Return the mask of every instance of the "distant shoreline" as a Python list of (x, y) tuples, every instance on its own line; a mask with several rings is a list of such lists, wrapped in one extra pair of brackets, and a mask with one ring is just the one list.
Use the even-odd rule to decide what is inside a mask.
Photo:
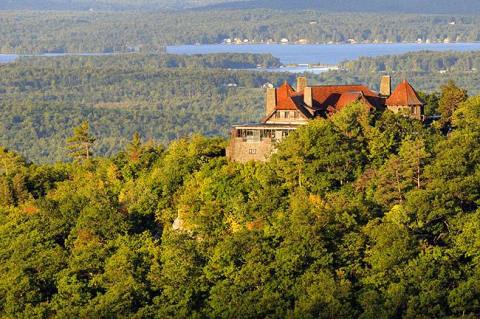
[(312, 65), (337, 65), (344, 61), (355, 60), (361, 57), (373, 57), (387, 55), (395, 55), (404, 54), (409, 52), (428, 51), (456, 51), (460, 52), (473, 51), (480, 51), (480, 42), (454, 42), (452, 43), (397, 43), (379, 44), (367, 43), (349, 44), (345, 43), (339, 44), (263, 44), (259, 43), (253, 44), (222, 44), (200, 45), (189, 45), (167, 46), (167, 53), (188, 55), (218, 53), (243, 53), (270, 54), (279, 59), (283, 65), (297, 65), (301, 64)]
[[(357, 43), (341, 42), (315, 43), (308, 43), (290, 42), (286, 43), (274, 42), (259, 42), (237, 43), (204, 43), (166, 45), (167, 53), (169, 48), (183, 47), (218, 46), (237, 46), (241, 47), (250, 46), (259, 46), (270, 45), (274, 46), (278, 45), (285, 46), (357, 46), (366, 45), (370, 46), (399, 45), (461, 45), (480, 44), (480, 41), (458, 42), (442, 42), (436, 41), (438, 42), (355, 42)], [(0, 56), (34, 57), (45, 57), (68, 56), (105, 56), (129, 54), (163, 54), (160, 52), (146, 52), (118, 51), (113, 52), (53, 52), (31, 53), (22, 53), (0, 52)]]
[[(259, 43), (253, 44), (221, 44), (166, 46), (166, 53), (178, 55), (200, 55), (230, 53), (263, 54), (270, 54), (280, 60), (283, 66), (273, 69), (258, 69), (275, 72), (292, 72), (296, 73), (309, 72), (323, 72), (327, 70), (334, 69), (342, 62), (356, 60), (362, 57), (371, 57), (406, 54), (412, 52), (427, 51), (438, 52), (453, 51), (457, 52), (480, 51), (480, 42), (471, 42), (431, 43), (358, 43), (354, 44), (348, 43), (326, 44), (296, 44), (292, 43), (286, 44), (263, 44)], [(107, 56), (141, 54), (156, 54), (154, 53), (130, 52), (73, 53), (14, 54), (0, 54), (0, 64), (12, 63), (23, 57), (51, 57), (74, 56)]]
[(297, 45), (301, 46), (316, 45), (350, 45), (354, 46), (359, 45), (396, 45), (400, 44), (413, 45), (424, 45), (447, 44), (475, 44), (480, 43), (480, 41), (458, 42), (453, 41), (449, 42), (433, 41), (435, 42), (356, 42), (352, 43), (348, 42), (314, 42), (310, 43), (292, 42), (285, 43), (277, 42), (258, 42), (236, 43), (229, 43), (221, 42), (223, 43), (204, 44), (198, 43), (192, 44), (188, 44), (170, 45), (166, 47), (177, 46), (190, 45), (194, 46), (213, 45), (241, 46), (250, 45)]

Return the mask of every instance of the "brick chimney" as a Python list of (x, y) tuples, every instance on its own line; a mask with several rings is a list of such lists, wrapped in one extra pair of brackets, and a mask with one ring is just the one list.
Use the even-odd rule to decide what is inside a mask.
[(385, 76), (382, 76), (380, 86), (380, 95), (384, 97), (389, 97), (391, 94), (391, 76), (387, 76), (389, 75)]
[(312, 88), (310, 87), (305, 87), (304, 92), (304, 104), (307, 106), (311, 108), (313, 107), (313, 103)]
[(305, 77), (297, 77), (296, 92), (303, 92), (304, 90), (307, 86), (307, 78)]
[(267, 88), (266, 95), (266, 100), (265, 115), (268, 116), (275, 110), (277, 102), (276, 99), (276, 89), (274, 88)]

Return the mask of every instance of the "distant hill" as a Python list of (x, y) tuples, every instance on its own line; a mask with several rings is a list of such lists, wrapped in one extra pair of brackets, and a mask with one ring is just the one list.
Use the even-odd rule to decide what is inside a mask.
[(173, 1), (169, 0), (89, 0), (1, 0), (0, 3), (0, 10), (80, 10), (80, 11), (93, 9), (94, 10), (144, 10), (166, 10), (185, 9), (197, 7), (221, 4), (236, 1), (234, 0), (177, 0)]
[(210, 6), (208, 9), (218, 8), (233, 9), (250, 9), (259, 8), (282, 9), (311, 9), (333, 11), (356, 12), (390, 12), (413, 13), (459, 14), (471, 14), (480, 12), (480, 1), (474, 0), (434, 0), (370, 0), (338, 0), (334, 1), (328, 0), (301, 0), (297, 1), (285, 0), (254, 0), (252, 1), (238, 1), (226, 3), (222, 3)]
[(301, 0), (297, 1), (283, 0), (166, 0), (50, 0), (1, 0), (0, 5), (0, 10), (91, 10), (119, 11), (136, 10), (177, 10), (199, 8), (208, 10), (213, 9), (256, 9), (260, 8), (293, 10), (294, 9), (310, 9), (330, 11), (355, 12), (390, 12), (413, 13), (460, 14), (471, 14), (480, 11), (480, 0), (438, 0), (434, 1), (428, 0), (339, 0), (335, 1), (325, 0)]

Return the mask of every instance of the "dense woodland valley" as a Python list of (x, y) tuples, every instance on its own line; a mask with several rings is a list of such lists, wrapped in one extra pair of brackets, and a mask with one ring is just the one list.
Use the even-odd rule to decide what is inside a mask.
[[(23, 59), (17, 63), (8, 64), (1, 68), (0, 97), (0, 144), (18, 150), (33, 161), (59, 161), (67, 158), (62, 145), (69, 131), (84, 119), (90, 121), (94, 134), (99, 138), (96, 148), (97, 154), (113, 154), (126, 144), (134, 132), (139, 132), (143, 137), (165, 144), (177, 138), (199, 132), (209, 135), (227, 136), (230, 124), (255, 121), (259, 118), (263, 101), (263, 84), (268, 83), (278, 83), (286, 79), (284, 74), (209, 68), (211, 64), (228, 67), (239, 65), (254, 67), (258, 64), (275, 65), (279, 61), (269, 56), (241, 55), (228, 55), (201, 57), (187, 57), (164, 55), (155, 56), (127, 55), (111, 57), (84, 57)], [(189, 67), (175, 67), (179, 65), (186, 65)]]
[[(254, 68), (258, 65), (269, 67), (278, 66), (281, 62), (269, 55), (230, 54), (191, 56), (126, 54), (118, 56), (98, 57), (26, 58), (0, 68), (0, 118), (0, 144), (18, 152), (28, 159), (38, 163), (68, 160), (67, 153), (62, 146), (70, 130), (84, 120), (88, 120), (97, 139), (95, 154), (106, 156), (114, 155), (127, 144), (133, 133), (139, 132), (143, 138), (165, 145), (178, 138), (197, 133), (206, 135), (227, 137), (232, 124), (257, 122), (263, 114), (264, 84), (280, 85), (286, 79), (293, 84), (296, 76), (292, 74), (242, 70), (234, 68)], [(480, 78), (477, 71), (472, 71), (480, 61), (475, 53), (444, 53), (423, 52), (399, 56), (368, 59), (344, 63), (344, 70), (327, 72), (320, 75), (308, 75), (311, 84), (334, 84), (365, 83), (378, 90), (380, 78), (386, 71), (394, 77), (394, 85), (406, 77), (425, 95), (427, 116), (437, 114), (439, 89), (449, 79), (453, 79), (472, 94), (479, 94)], [(410, 65), (408, 72), (403, 64)], [(445, 69), (450, 71), (443, 73), (438, 72)]]
[(279, 145), (279, 151), (266, 163), (238, 164), (225, 160), (223, 139), (198, 136), (178, 139), (165, 148), (134, 135), (125, 149), (110, 157), (98, 157), (90, 152), (95, 136), (86, 121), (74, 130), (64, 144), (74, 162), (43, 165), (29, 164), (18, 154), (0, 149), (0, 314), (6, 318), (292, 318), (476, 318), (480, 315), (480, 172), (480, 97), (467, 98), (465, 91), (451, 83), (443, 87), (439, 103), (440, 120), (430, 126), (424, 126), (420, 121), (388, 112), (372, 114), (361, 104), (352, 104), (328, 119), (318, 119), (294, 132)]
[(174, 12), (62, 12), (0, 11), (0, 53), (90, 52), (122, 52), (138, 50), (148, 53), (163, 52), (165, 46), (170, 44), (221, 43), (226, 39), (239, 39), (257, 43), (269, 41), (279, 42), (286, 37), (292, 43), (303, 39), (311, 43), (345, 42), (352, 39), (358, 42), (416, 42), (419, 38), (423, 41), (442, 42), (446, 39), (452, 42), (480, 41), (480, 16), (398, 14), (388, 13), (326, 13), (322, 11), (308, 11), (298, 10), (290, 11), (266, 9), (246, 10), (188, 11)]

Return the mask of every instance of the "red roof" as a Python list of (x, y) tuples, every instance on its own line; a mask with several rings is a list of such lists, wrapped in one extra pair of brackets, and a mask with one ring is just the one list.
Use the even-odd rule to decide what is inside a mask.
[[(370, 109), (374, 109), (375, 108), (371, 102), (364, 96), (362, 92), (348, 92), (340, 94), (334, 94), (326, 100), (334, 103), (326, 103), (326, 109), (329, 114), (332, 114), (336, 112), (341, 110), (347, 106), (355, 102), (360, 101), (364, 104)], [(332, 101), (334, 96), (338, 96), (338, 99), (336, 101)]]
[(276, 99), (277, 103), (276, 108), (278, 110), (297, 110), (297, 106), (292, 97), (297, 96), (304, 92), (298, 93), (296, 93), (294, 89), (286, 82), (284, 84), (279, 87), (276, 91)]
[(306, 117), (314, 117), (317, 112), (326, 112), (331, 113), (339, 110), (350, 104), (359, 100), (363, 102), (370, 108), (375, 108), (379, 103), (384, 106), (384, 100), (380, 101), (376, 101), (380, 98), (378, 94), (367, 87), (363, 85), (330, 85), (316, 86), (312, 87), (312, 97), (313, 103), (312, 107), (307, 107), (304, 103), (304, 92), (297, 92), (285, 81), (280, 87), (276, 89), (276, 110), (296, 110), (301, 111)]
[(366, 96), (378, 96), (378, 94), (372, 91), (367, 87), (363, 85), (327, 85), (323, 86), (316, 86), (312, 87), (312, 95), (314, 100), (323, 105), (332, 94), (339, 94), (356, 92), (360, 92)]
[(366, 103), (369, 107), (373, 107), (364, 97), (362, 92), (349, 92), (341, 94), (341, 95), (335, 106), (339, 110), (351, 104), (360, 100), (361, 100)]
[[(411, 106), (424, 105), (418, 95), (411, 85), (405, 80), (397, 87), (388, 100), (381, 96), (377, 92), (370, 90), (366, 85), (326, 85), (309, 87), (311, 90), (311, 103), (304, 100), (304, 91), (297, 92), (286, 82), (275, 90), (276, 98), (276, 103), (275, 110), (298, 111), (307, 118), (312, 118), (332, 114), (357, 101), (361, 101), (370, 109), (382, 110), (387, 106)], [(261, 121), (267, 121), (276, 113), (273, 111)]]
[(409, 81), (404, 80), (403, 82), (399, 84), (392, 94), (386, 101), (386, 105), (391, 106), (411, 106), (422, 105), (424, 104), (420, 99), (417, 93), (414, 89), (408, 82)]

